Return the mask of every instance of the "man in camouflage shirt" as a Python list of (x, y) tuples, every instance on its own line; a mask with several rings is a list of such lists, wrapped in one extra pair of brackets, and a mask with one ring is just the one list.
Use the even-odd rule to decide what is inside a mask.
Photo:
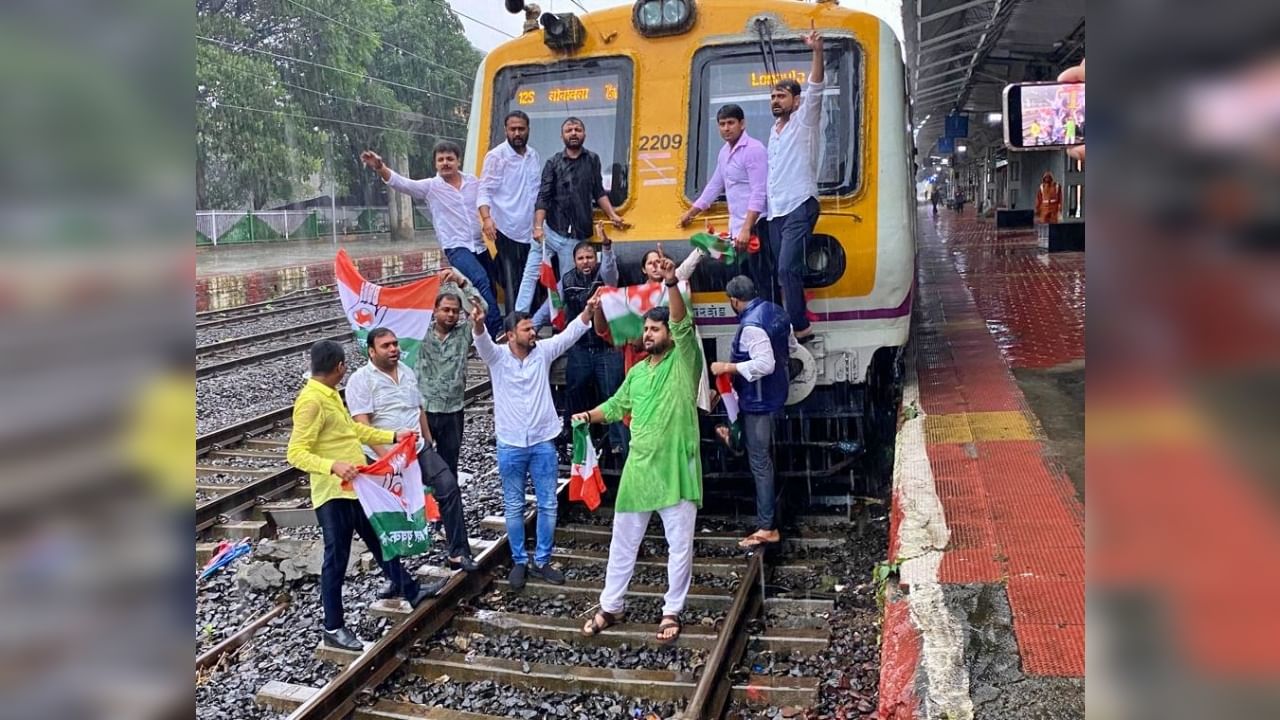
[(470, 326), (459, 322), (463, 307), (477, 301), (487, 310), (487, 303), (462, 273), (450, 269), (442, 272), (442, 282), (436, 297), (431, 326), (419, 349), (418, 379), (431, 435), (435, 439), (437, 451), (456, 477), (463, 429), (463, 410), (467, 356), (473, 341)]

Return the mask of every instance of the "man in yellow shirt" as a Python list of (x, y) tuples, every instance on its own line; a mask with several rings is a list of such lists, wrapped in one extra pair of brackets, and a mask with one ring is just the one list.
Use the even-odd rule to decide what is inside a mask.
[(336, 388), (346, 374), (345, 352), (340, 344), (326, 340), (315, 343), (310, 350), (311, 375), (297, 397), (293, 410), (293, 427), (287, 450), (288, 463), (310, 474), (311, 500), (324, 538), (324, 553), (320, 587), (325, 626), (323, 642), (330, 646), (356, 651), (363, 650), (363, 642), (344, 625), (341, 591), (350, 554), (352, 533), (359, 534), (382, 571), (403, 597), (414, 607), (438, 592), (444, 583), (440, 580), (422, 588), (398, 559), (384, 560), (377, 537), (353, 490), (343, 489), (342, 483), (357, 478), (357, 467), (366, 462), (361, 445), (384, 445), (399, 441), (415, 432), (408, 429), (382, 430), (354, 422)]

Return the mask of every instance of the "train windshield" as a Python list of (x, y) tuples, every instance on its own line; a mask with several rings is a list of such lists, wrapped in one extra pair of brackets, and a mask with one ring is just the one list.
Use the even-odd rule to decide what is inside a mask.
[[(722, 105), (733, 103), (741, 106), (744, 112), (748, 134), (767, 145), (773, 120), (768, 99), (773, 86), (779, 79), (792, 78), (803, 84), (811, 65), (810, 50), (799, 41), (775, 43), (777, 73), (766, 72), (759, 45), (718, 46), (702, 49), (695, 55), (692, 74), (694, 103), (690, 123), (691, 149), (686, 191), (689, 199), (696, 198), (714, 171), (718, 154), (723, 142), (719, 135), (715, 113)], [(822, 195), (843, 195), (852, 192), (858, 185), (858, 135), (860, 106), (857, 102), (858, 55), (855, 44), (847, 40), (827, 39), (824, 48), (826, 87), (823, 105), (823, 142), (819, 162), (819, 188)]]
[(582, 120), (586, 128), (585, 147), (600, 155), (603, 185), (615, 207), (626, 200), (629, 171), (629, 150), (631, 134), (632, 62), (625, 58), (592, 58), (579, 61), (567, 61), (548, 66), (516, 66), (502, 69), (495, 78), (495, 98), (491, 131), (491, 147), (505, 141), (503, 121), (509, 110), (521, 110), (530, 117), (530, 145), (545, 159), (564, 149), (559, 129), (565, 119), (572, 116)]

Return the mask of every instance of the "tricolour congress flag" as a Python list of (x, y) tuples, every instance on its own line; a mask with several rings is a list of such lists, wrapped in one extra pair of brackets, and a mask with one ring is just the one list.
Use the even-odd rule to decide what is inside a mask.
[(357, 468), (360, 474), (352, 484), (361, 504), (379, 540), (384, 558), (403, 557), (425, 553), (430, 548), (431, 536), (427, 526), (425, 493), (416, 451), (417, 435), (413, 434), (401, 441), (375, 463)]
[(727, 372), (716, 376), (716, 388), (724, 407), (729, 425), (729, 435), (728, 440), (731, 447), (736, 448), (740, 446), (742, 426), (739, 420), (739, 399), (733, 385), (732, 376)]
[(699, 232), (692, 236), (690, 240), (692, 246), (699, 248), (708, 254), (711, 258), (727, 264), (736, 262), (737, 256), (733, 239), (726, 234), (715, 234), (711, 232)]
[(606, 489), (598, 463), (597, 452), (591, 440), (588, 423), (578, 421), (573, 424), (573, 449), (569, 495), (570, 501), (581, 501), (593, 512), (601, 503), (601, 497)]
[[(641, 339), (643, 333), (644, 321), (643, 316), (650, 309), (667, 305), (667, 287), (662, 282), (649, 282), (638, 285), (619, 288), (603, 288), (600, 292), (601, 309), (608, 324), (613, 345), (619, 347), (630, 341)], [(681, 281), (678, 287), (685, 298), (687, 307), (691, 309), (687, 282)]]
[(539, 275), (540, 284), (547, 289), (551, 323), (558, 332), (566, 327), (566, 314), (560, 290), (560, 283), (557, 278), (544, 242)]
[(433, 276), (396, 287), (384, 287), (365, 280), (344, 249), (339, 249), (335, 261), (335, 277), (344, 312), (356, 335), (358, 343), (363, 344), (368, 331), (376, 327), (387, 327), (397, 334), (402, 355), (401, 361), (411, 368), (416, 368), (419, 344), (429, 330), (435, 297), (439, 287), (439, 277)]

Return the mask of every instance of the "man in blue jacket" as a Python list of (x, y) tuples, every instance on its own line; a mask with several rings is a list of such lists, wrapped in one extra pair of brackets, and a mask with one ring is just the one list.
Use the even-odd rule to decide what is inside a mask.
[(732, 343), (730, 362), (712, 362), (711, 371), (714, 375), (730, 374), (738, 397), (742, 434), (756, 488), (757, 530), (738, 544), (746, 550), (781, 541), (778, 525), (774, 469), (771, 455), (774, 418), (784, 407), (789, 387), (788, 360), (797, 343), (787, 312), (779, 305), (759, 298), (754, 283), (747, 276), (736, 276), (725, 285), (729, 303), (739, 318), (739, 328)]

